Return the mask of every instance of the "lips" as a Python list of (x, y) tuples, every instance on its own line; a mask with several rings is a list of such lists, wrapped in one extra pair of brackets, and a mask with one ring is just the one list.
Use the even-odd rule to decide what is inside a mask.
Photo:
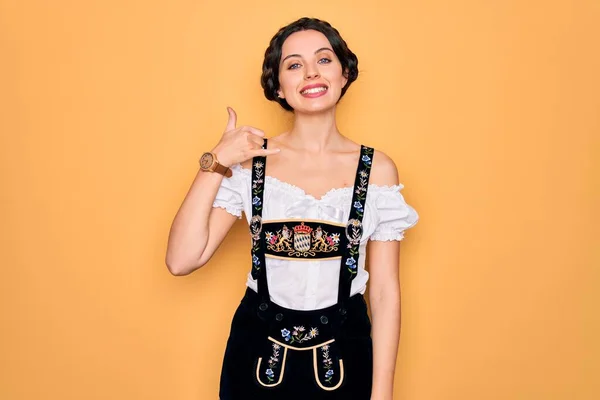
[(323, 84), (312, 84), (304, 87), (300, 90), (300, 94), (305, 95), (313, 95), (323, 93), (327, 91), (328, 89), (327, 85)]

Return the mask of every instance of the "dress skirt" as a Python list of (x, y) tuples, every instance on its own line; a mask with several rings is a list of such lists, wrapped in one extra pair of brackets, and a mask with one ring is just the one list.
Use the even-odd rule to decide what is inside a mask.
[(268, 400), (303, 399), (307, 400), (336, 399), (369, 400), (371, 396), (372, 378), (372, 353), (371, 326), (364, 297), (360, 294), (351, 296), (346, 302), (342, 317), (337, 306), (319, 310), (303, 311), (291, 310), (272, 303), (261, 303), (258, 294), (248, 287), (234, 315), (222, 365), (219, 398), (223, 400)]

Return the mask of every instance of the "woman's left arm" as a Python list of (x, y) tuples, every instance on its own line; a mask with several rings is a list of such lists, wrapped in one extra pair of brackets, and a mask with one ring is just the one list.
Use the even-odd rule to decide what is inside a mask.
[(369, 281), (369, 297), (372, 319), (373, 357), (373, 384), (371, 400), (393, 400), (393, 386), (400, 331), (400, 323), (401, 319), (400, 306), (399, 261), (400, 241), (370, 241), (367, 253), (370, 276)]

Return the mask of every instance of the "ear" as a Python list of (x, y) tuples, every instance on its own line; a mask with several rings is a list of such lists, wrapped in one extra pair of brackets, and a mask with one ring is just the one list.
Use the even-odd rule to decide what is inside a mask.
[(286, 98), (285, 97), (283, 94), (282, 90), (280, 89), (278, 90), (277, 91), (277, 96), (282, 99)]

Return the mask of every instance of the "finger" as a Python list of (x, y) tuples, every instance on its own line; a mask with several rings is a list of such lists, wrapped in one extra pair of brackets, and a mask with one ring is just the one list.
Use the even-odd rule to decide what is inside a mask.
[(280, 152), (280, 149), (276, 148), (272, 149), (264, 149), (254, 150), (249, 153), (253, 156), (251, 157), (257, 157), (268, 156), (276, 154)]
[(237, 116), (235, 112), (231, 107), (227, 107), (227, 109), (229, 116), (226, 128), (226, 131), (229, 131), (235, 129), (237, 121)]
[(265, 139), (256, 135), (250, 134), (252, 135), (248, 135), (247, 138), (248, 142), (257, 146), (258, 146), (258, 148), (262, 147), (264, 145)]
[(249, 126), (244, 126), (242, 129), (242, 131), (250, 132), (251, 133), (258, 136), (263, 137), (265, 136), (265, 132), (259, 129)]

